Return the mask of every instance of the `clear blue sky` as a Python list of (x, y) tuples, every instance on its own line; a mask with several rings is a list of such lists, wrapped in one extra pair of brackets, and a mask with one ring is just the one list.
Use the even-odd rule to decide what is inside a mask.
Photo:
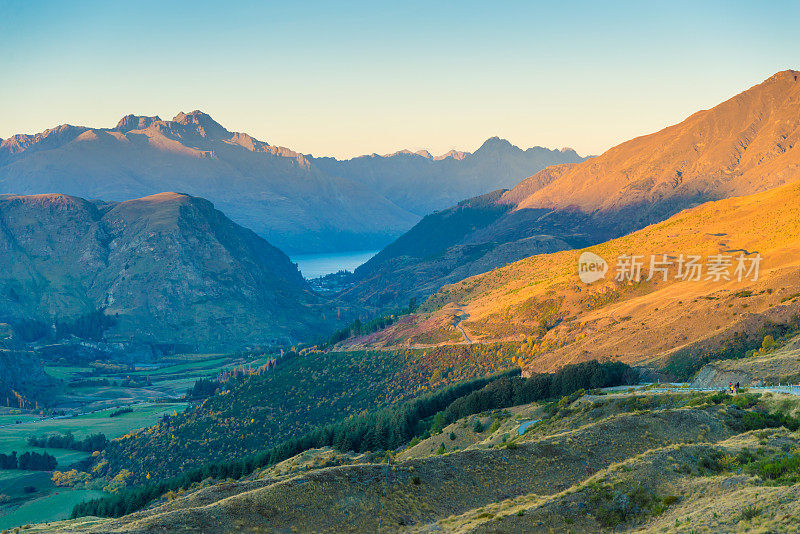
[(177, 112), (201, 108), (230, 129), (247, 132), (265, 141), (316, 155), (346, 156), (408, 148), (427, 148), (437, 154), (453, 148), (472, 150), (489, 136), (499, 135), (518, 145), (573, 146), (582, 154), (598, 153), (626, 139), (654, 131), (723, 100), (786, 68), (800, 68), (800, 3), (796, 2), (423, 2), (296, 2), (48, 1), (0, 0), (0, 137), (35, 132), (63, 123), (110, 128), (127, 112), (172, 118)]

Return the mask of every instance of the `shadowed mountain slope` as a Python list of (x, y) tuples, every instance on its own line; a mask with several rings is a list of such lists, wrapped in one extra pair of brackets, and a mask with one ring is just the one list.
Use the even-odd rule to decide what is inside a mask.
[(164, 193), (120, 203), (92, 202), (66, 195), (0, 196), (0, 321), (16, 325), (29, 319), (49, 325), (56, 321), (74, 320), (100, 309), (117, 321), (107, 334), (112, 339), (184, 344), (194, 348), (243, 346), (303, 334), (323, 324), (318, 301), (288, 257), (252, 232), (230, 221), (208, 201), (182, 194)]

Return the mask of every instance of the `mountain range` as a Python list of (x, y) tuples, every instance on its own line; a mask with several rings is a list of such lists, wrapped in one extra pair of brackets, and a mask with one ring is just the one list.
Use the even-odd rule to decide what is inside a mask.
[[(51, 334), (58, 322), (65, 333), (94, 325), (90, 318), (97, 315), (94, 327), (108, 327), (105, 340), (174, 345), (188, 350), (232, 348), (277, 342), (285, 343), (309, 335), (325, 323), (321, 300), (310, 291), (297, 268), (285, 254), (251, 231), (232, 222), (206, 200), (176, 193), (165, 193), (117, 203), (93, 201), (60, 194), (0, 197), (0, 323), (10, 323), (25, 342)], [(78, 332), (79, 337), (99, 338), (98, 332)]]
[[(652, 134), (632, 139), (582, 163), (554, 165), (522, 181), (511, 190), (471, 200), (422, 220), (419, 224), (356, 271), (356, 284), (345, 297), (378, 306), (402, 304), (412, 297), (426, 297), (443, 285), (496, 268), (535, 254), (588, 246), (622, 236), (702, 203), (762, 191), (800, 178), (800, 71), (783, 71), (713, 108), (696, 113), (680, 123)], [(429, 241), (427, 227), (437, 226), (436, 238)]]
[(249, 228), (288, 253), (378, 249), (405, 231), (429, 211), (444, 208), (459, 200), (515, 182), (554, 163), (583, 160), (572, 150), (552, 151), (536, 147), (523, 152), (506, 141), (492, 138), (473, 154), (455, 152), (440, 158), (402, 152), (385, 156), (367, 156), (344, 161), (307, 156), (287, 148), (270, 145), (245, 133), (231, 132), (203, 112), (179, 113), (171, 122), (155, 117), (127, 115), (113, 129), (63, 125), (34, 135), (18, 134), (0, 142), (0, 193), (29, 195), (34, 194), (61, 193), (91, 199), (122, 201), (173, 190), (208, 199), (233, 220)]

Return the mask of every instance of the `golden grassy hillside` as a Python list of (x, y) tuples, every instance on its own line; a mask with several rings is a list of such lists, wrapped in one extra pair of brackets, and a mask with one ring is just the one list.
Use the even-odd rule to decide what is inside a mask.
[[(790, 323), (798, 312), (800, 289), (800, 184), (795, 183), (754, 195), (709, 203), (680, 213), (667, 220), (624, 237), (581, 250), (534, 256), (443, 288), (425, 303), (422, 316), (415, 321), (396, 325), (369, 339), (373, 347), (408, 344), (426, 333), (428, 338), (437, 339), (431, 332), (421, 332), (425, 325), (434, 325), (444, 332), (455, 328), (452, 321), (434, 320), (438, 317), (469, 317), (459, 323), (471, 341), (524, 340), (528, 357), (522, 364), (540, 372), (581, 360), (616, 358), (632, 363), (663, 356), (685, 347), (716, 347), (737, 332), (750, 332), (760, 329), (766, 321)], [(700, 255), (704, 264), (711, 255), (731, 256), (730, 280), (708, 280), (705, 269), (699, 281), (676, 281), (679, 255)], [(610, 267), (605, 279), (588, 285), (578, 279), (578, 257), (586, 250), (605, 258)], [(642, 277), (639, 282), (615, 280), (617, 258), (622, 255), (643, 255)], [(735, 274), (739, 254), (761, 255), (758, 280), (746, 277), (740, 282)], [(672, 260), (666, 282), (660, 272), (647, 282), (652, 254)]]
[(763, 82), (708, 110), (699, 111), (682, 122), (652, 134), (636, 138), (616, 146), (600, 156), (569, 168), (545, 187), (526, 195), (524, 182), (514, 191), (507, 193), (507, 201), (516, 204), (518, 209), (576, 207), (586, 212), (612, 210), (660, 201), (667, 197), (701, 197), (707, 200), (754, 193), (800, 178), (800, 71), (787, 70), (776, 74)]

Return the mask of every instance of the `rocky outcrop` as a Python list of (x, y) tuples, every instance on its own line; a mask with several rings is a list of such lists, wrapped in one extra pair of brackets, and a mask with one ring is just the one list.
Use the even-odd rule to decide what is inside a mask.
[(692, 387), (701, 388), (714, 388), (725, 389), (732, 383), (734, 384), (739, 383), (741, 387), (758, 386), (762, 385), (760, 380), (753, 380), (749, 374), (740, 370), (729, 370), (723, 369), (713, 364), (706, 364), (698, 373), (691, 384)]
[(162, 120), (157, 116), (150, 117), (146, 116), (138, 116), (130, 114), (122, 118), (114, 129), (124, 133), (134, 130), (139, 130), (147, 128), (153, 123)]

